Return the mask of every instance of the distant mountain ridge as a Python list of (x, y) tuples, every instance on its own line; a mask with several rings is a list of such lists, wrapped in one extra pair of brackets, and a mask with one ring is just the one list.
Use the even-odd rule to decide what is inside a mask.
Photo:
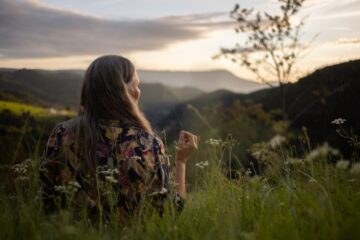
[[(80, 91), (83, 79), (84, 70), (60, 70), (22, 69), (0, 69), (0, 91), (7, 91), (8, 96), (12, 92), (16, 95), (32, 95), (34, 98), (41, 99), (45, 105), (50, 104), (57, 105), (61, 107), (67, 106), (77, 108), (80, 95)], [(190, 87), (171, 87), (158, 83), (151, 83), (141, 82), (142, 96), (143, 99), (142, 104), (147, 107), (152, 106), (159, 103), (170, 104), (178, 103), (179, 101), (191, 99), (204, 93), (203, 91)]]
[[(141, 84), (142, 95), (140, 100), (140, 104), (147, 115), (152, 121), (157, 122), (169, 113), (174, 106), (180, 103), (194, 98), (209, 92), (222, 90), (231, 91), (249, 92), (264, 88), (264, 85), (257, 83), (241, 79), (229, 72), (221, 70), (188, 72), (180, 71), (158, 71), (138, 70)], [(79, 105), (80, 92), (84, 71), (76, 69), (62, 70), (25, 69), (0, 68), (0, 98), (6, 100), (16, 100), (37, 105), (63, 107), (77, 109)]]
[(202, 90), (206, 92), (210, 92), (215, 91), (222, 89), (240, 93), (247, 93), (255, 91), (261, 89), (267, 88), (267, 85), (239, 78), (230, 72), (223, 70), (199, 71), (155, 71), (139, 70), (138, 73), (141, 80), (146, 83), (152, 83), (156, 82), (161, 83), (168, 86), (179, 87), (191, 86)]
[[(200, 89), (201, 91), (208, 92), (216, 91), (221, 89), (228, 90), (239, 93), (248, 93), (269, 87), (265, 84), (256, 82), (240, 78), (228, 71), (224, 70), (193, 71), (165, 71), (143, 70), (138, 70), (138, 73), (141, 83), (160, 83), (168, 87), (182, 88), (187, 87)], [(61, 70), (28, 69), (44, 73), (51, 72), (57, 74), (62, 74), (66, 73), (80, 76), (84, 76), (84, 70), (75, 69)], [(0, 68), (0, 72), (12, 72), (20, 70), (28, 70), (26, 69)]]
[[(51, 107), (68, 108), (77, 110), (79, 106), (80, 94), (82, 84), (84, 71), (80, 70), (61, 70), (21, 69), (0, 69), (0, 99), (10, 101), (19, 102), (47, 107)], [(140, 105), (150, 119), (155, 121), (169, 113), (169, 109), (183, 101), (191, 99), (201, 95), (205, 92), (198, 89), (190, 87), (172, 87), (166, 86), (160, 83), (147, 83), (141, 82), (142, 95), (140, 99)]]
[[(285, 84), (286, 111), (293, 128), (299, 130), (304, 126), (308, 127), (308, 131), (315, 143), (325, 141), (345, 149), (348, 144), (338, 136), (331, 121), (336, 118), (342, 117), (346, 119), (346, 124), (352, 127), (354, 131), (360, 135), (360, 111), (356, 110), (360, 104), (359, 94), (360, 90), (360, 59), (321, 68), (293, 83)], [(142, 90), (141, 105), (145, 108), (145, 113), (156, 128), (166, 130), (170, 140), (181, 129), (187, 128), (186, 122), (199, 121), (189, 112), (188, 103), (200, 110), (219, 104), (229, 108), (236, 99), (244, 104), (251, 103), (259, 103), (266, 111), (281, 109), (281, 97), (279, 88), (268, 88), (246, 94), (230, 91), (223, 88), (207, 93), (195, 88), (181, 86), (186, 86), (186, 82), (172, 80), (176, 87), (165, 86), (160, 83), (147, 83), (146, 81), (156, 81), (155, 77), (160, 76), (158, 81), (170, 78), (170, 73), (144, 72), (139, 71), (139, 75), (142, 80)], [(47, 102), (53, 104), (76, 106), (82, 81), (83, 70), (64, 70), (52, 71), (23, 69), (19, 70), (0, 69), (0, 98), (5, 97), (11, 99), (21, 98), (26, 101), (35, 102)], [(176, 79), (184, 78), (187, 73), (181, 73), (171, 75)], [(201, 78), (197, 78), (203, 88), (207, 85), (202, 82)], [(197, 77), (206, 75), (198, 72)], [(145, 75), (151, 76), (146, 80)]]
[[(304, 126), (307, 127), (308, 131), (315, 143), (326, 141), (335, 146), (339, 146), (347, 152), (352, 152), (348, 149), (350, 145), (335, 132), (336, 128), (330, 121), (340, 117), (346, 119), (346, 124), (351, 127), (356, 134), (360, 135), (360, 111), (356, 110), (360, 104), (359, 91), (360, 93), (360, 59), (321, 68), (293, 83), (286, 84), (285, 88), (286, 110), (292, 128), (299, 130)], [(221, 102), (226, 107), (230, 107), (235, 100), (239, 100), (242, 104), (251, 103), (256, 103), (261, 104), (266, 111), (281, 109), (281, 104), (282, 100), (279, 87), (260, 90), (249, 94), (241, 94), (224, 91), (218, 91), (187, 101), (176, 106), (171, 113), (158, 124), (160, 126), (168, 126), (167, 131), (170, 138), (176, 135), (180, 128), (187, 128), (186, 121), (190, 118), (194, 121), (198, 121), (189, 110), (187, 107), (189, 104), (200, 110)]]

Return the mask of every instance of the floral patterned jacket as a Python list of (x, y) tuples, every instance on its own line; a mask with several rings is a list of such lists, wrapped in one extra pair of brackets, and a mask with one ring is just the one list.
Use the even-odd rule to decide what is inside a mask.
[(170, 195), (170, 167), (169, 158), (165, 151), (165, 147), (158, 134), (150, 134), (137, 127), (121, 124), (116, 120), (104, 120), (99, 123), (100, 136), (96, 151), (96, 157), (98, 165), (96, 174), (92, 173), (85, 162), (80, 158), (77, 150), (80, 144), (77, 143), (74, 132), (70, 130), (76, 122), (75, 118), (58, 124), (51, 133), (41, 159), (39, 172), (41, 183), (40, 191), (45, 210), (51, 212), (58, 208), (63, 207), (71, 202), (72, 206), (76, 208), (86, 207), (90, 220), (98, 220), (101, 212), (105, 220), (110, 220), (111, 214), (118, 213), (126, 220), (129, 216), (137, 212), (144, 201), (161, 210), (168, 197), (172, 199), (169, 203), (173, 203), (178, 211), (182, 209), (184, 201), (177, 193)]

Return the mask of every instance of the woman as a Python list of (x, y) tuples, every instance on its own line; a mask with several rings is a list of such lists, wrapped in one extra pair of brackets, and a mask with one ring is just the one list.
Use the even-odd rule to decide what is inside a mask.
[(100, 57), (93, 61), (86, 71), (81, 96), (81, 105), (78, 117), (58, 124), (53, 130), (48, 141), (40, 163), (41, 194), (46, 212), (51, 212), (59, 208), (70, 205), (76, 209), (86, 209), (89, 218), (96, 221), (100, 219), (110, 220), (110, 216), (116, 212), (123, 220), (138, 212), (143, 203), (150, 203), (153, 207), (162, 209), (166, 197), (171, 197), (178, 209), (182, 208), (186, 196), (185, 179), (186, 162), (197, 147), (197, 136), (185, 131), (180, 132), (179, 140), (176, 146), (176, 193), (170, 196), (170, 165), (168, 156), (165, 152), (165, 146), (139, 108), (138, 103), (140, 96), (139, 79), (133, 64), (127, 59), (120, 56), (111, 55)]

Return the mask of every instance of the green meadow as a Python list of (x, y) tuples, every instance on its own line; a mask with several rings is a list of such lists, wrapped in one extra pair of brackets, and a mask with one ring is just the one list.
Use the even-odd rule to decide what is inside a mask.
[[(110, 223), (91, 224), (85, 215), (80, 218), (74, 218), (71, 206), (51, 215), (45, 214), (38, 196), (39, 182), (38, 172), (39, 158), (42, 147), (39, 143), (30, 158), (2, 166), (2, 172), (8, 172), (7, 181), (2, 181), (0, 197), (0, 239), (360, 239), (360, 179), (359, 146), (358, 137), (347, 132), (343, 120), (339, 119), (332, 124), (338, 129), (339, 136), (352, 147), (353, 153), (347, 160), (340, 151), (326, 144), (313, 146), (305, 128), (299, 135), (301, 150), (295, 149), (292, 134), (275, 135), (266, 141), (255, 142), (249, 149), (249, 154), (259, 162), (260, 173), (255, 174), (257, 170), (241, 166), (235, 169), (230, 169), (239, 141), (231, 137), (202, 139), (200, 144), (203, 154), (195, 154), (188, 164), (192, 174), (188, 187), (189, 191), (185, 206), (181, 213), (176, 213), (170, 201), (166, 205), (165, 211), (161, 217), (154, 209), (145, 208), (125, 224), (118, 220), (115, 212)], [(25, 105), (6, 103), (15, 112), (26, 108)], [(44, 110), (34, 107), (27, 106), (32, 113), (42, 116)], [(169, 145), (169, 154), (174, 155), (173, 148)]]
[(46, 109), (39, 107), (22, 103), (20, 103), (5, 101), (0, 100), (0, 111), (7, 109), (18, 115), (19, 115), (25, 112), (29, 112), (32, 114), (31, 115), (39, 117), (40, 116), (44, 116), (49, 115), (48, 111)]
[[(359, 0), (329, 1), (284, 0), (270, 1), (201, 1), (94, 1), (36, 0), (0, 1), (0, 137), (0, 240), (14, 239), (143, 240), (353, 240), (360, 240), (360, 111), (355, 109), (360, 106), (360, 56)], [(106, 129), (98, 158), (109, 166), (99, 166), (92, 177), (80, 168), (89, 152), (77, 152), (87, 140), (94, 147), (92, 138), (73, 143), (70, 134), (60, 141), (58, 135), (48, 140), (52, 130), (59, 123), (76, 117), (79, 112), (88, 112), (89, 124), (93, 127), (96, 121), (90, 117), (120, 119), (119, 114), (132, 122), (139, 118), (138, 109), (132, 109), (134, 100), (163, 142), (171, 165), (171, 184), (164, 206), (153, 206), (152, 198), (157, 198), (166, 188), (139, 199), (130, 199), (134, 191), (148, 192), (147, 182), (154, 186), (147, 164), (143, 165), (135, 155), (136, 163), (121, 158), (125, 170), (114, 167), (118, 156), (128, 156), (117, 144), (118, 139), (131, 139), (130, 132), (122, 131), (118, 138), (108, 137), (119, 132)], [(76, 159), (73, 164), (65, 159), (70, 171), (60, 171), (57, 157), (41, 172), (55, 177), (55, 182), (43, 176), (43, 180), (54, 184), (56, 211), (48, 213), (41, 197), (39, 167), (47, 143), (66, 142), (72, 151), (62, 153), (63, 158)], [(187, 197), (181, 212), (174, 203), (176, 184), (175, 147), (182, 129), (198, 136), (198, 148), (187, 163), (186, 170)], [(126, 54), (133, 65), (122, 57), (105, 56), (101, 54)], [(153, 160), (149, 151), (141, 159), (148, 163)], [(93, 136), (96, 128), (91, 128), (85, 136)], [(91, 181), (81, 181), (83, 174), (91, 177)], [(139, 141), (147, 147), (147, 140), (142, 135)], [(137, 155), (137, 145), (133, 151), (123, 150)], [(57, 154), (57, 145), (49, 154)], [(162, 168), (156, 171), (164, 176)], [(138, 201), (140, 206), (132, 211)], [(64, 180), (71, 175), (72, 181)]]
[[(53, 109), (53, 113), (48, 109), (41, 107), (23, 103), (19, 103), (15, 102), (7, 101), (0, 100), (0, 112), (6, 109), (17, 115), (20, 115), (27, 112), (31, 114), (32, 116), (37, 117), (46, 117), (52, 115), (60, 115), (60, 113), (54, 112), (60, 110)], [(61, 115), (68, 116), (73, 116), (76, 114), (72, 111), (70, 111), (62, 110)]]

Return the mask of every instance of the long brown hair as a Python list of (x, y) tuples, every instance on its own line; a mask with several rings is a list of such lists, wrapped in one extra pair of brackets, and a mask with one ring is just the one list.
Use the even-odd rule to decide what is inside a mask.
[(99, 128), (98, 123), (102, 120), (119, 120), (121, 123), (128, 124), (138, 127), (152, 134), (153, 132), (151, 125), (130, 95), (127, 89), (126, 84), (132, 81), (135, 71), (134, 65), (125, 57), (114, 55), (105, 55), (96, 59), (90, 64), (85, 73), (81, 96), (81, 102), (79, 112), (78, 136), (81, 143), (80, 148), (80, 153), (90, 168), (95, 171), (97, 165), (96, 158), (96, 146), (99, 136)]

